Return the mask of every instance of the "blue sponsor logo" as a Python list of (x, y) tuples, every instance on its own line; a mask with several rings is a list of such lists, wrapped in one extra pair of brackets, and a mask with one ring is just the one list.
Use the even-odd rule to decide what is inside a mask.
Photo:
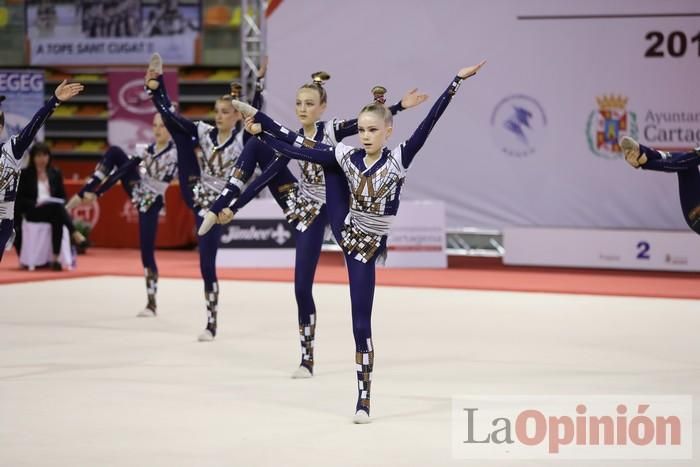
[(547, 125), (547, 119), (543, 108), (535, 98), (520, 94), (508, 96), (500, 101), (495, 107), (490, 120), (494, 141), (501, 151), (509, 156), (524, 157), (535, 153)]

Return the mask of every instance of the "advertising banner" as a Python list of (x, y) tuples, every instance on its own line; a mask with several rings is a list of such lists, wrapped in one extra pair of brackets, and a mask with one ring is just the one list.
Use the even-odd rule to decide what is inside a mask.
[[(128, 152), (133, 150), (137, 144), (151, 143), (153, 141), (152, 124), (156, 110), (150, 98), (144, 89), (144, 70), (137, 71), (112, 71), (107, 74), (109, 99), (110, 118), (108, 122), (108, 136), (109, 144), (121, 147)], [(169, 96), (174, 103), (178, 98), (177, 73), (166, 71), (164, 77)]]
[[(555, 227), (687, 230), (679, 204), (677, 175), (631, 169), (623, 159), (617, 142), (622, 135), (633, 135), (644, 144), (682, 151), (700, 145), (700, 95), (692, 85), (700, 70), (700, 9), (697, 0), (590, 0), (585, 2), (553, 0), (444, 0), (435, 3), (413, 0), (336, 2), (330, 9), (323, 0), (281, 3), (268, 22), (269, 70), (267, 76), (267, 113), (293, 129), (299, 126), (294, 112), (296, 91), (317, 69), (329, 72), (333, 78), (326, 83), (329, 104), (323, 118), (355, 118), (360, 108), (372, 100), (371, 88), (379, 84), (388, 88), (387, 103), (392, 104), (416, 86), (430, 96), (426, 104), (396, 114), (388, 147), (393, 148), (410, 136), (461, 67), (488, 60), (478, 75), (464, 82), (435, 127), (408, 172), (402, 199), (437, 199), (446, 201), (448, 226), (504, 229), (508, 225)], [(337, 41), (339, 25), (366, 25), (368, 10), (373, 18), (391, 19), (369, 34), (355, 34), (341, 45)], [(314, 42), (313, 56), (300, 60), (298, 51), (307, 48), (310, 38), (326, 38)], [(308, 22), (309, 15), (323, 10), (324, 21)], [(344, 143), (359, 146), (357, 137), (349, 137)], [(305, 24), (301, 35), (298, 24)]]
[[(32, 117), (44, 105), (44, 71), (15, 69), (0, 69), (0, 95), (6, 96), (6, 100), (2, 104), (2, 109), (5, 115), (5, 126), (3, 132), (0, 136), (0, 141), (5, 141), (11, 136), (18, 133), (23, 127), (27, 125)], [(37, 134), (37, 140), (43, 140), (43, 128)]]
[(569, 229), (509, 227), (504, 230), (504, 242), (505, 250), (504, 263), (510, 265), (552, 266), (677, 271), (700, 271), (700, 238), (692, 231), (666, 231)]
[(223, 226), (216, 263), (217, 267), (293, 267), (295, 259), (294, 227), (290, 226), (278, 205), (273, 199), (255, 199), (245, 209), (239, 212), (233, 222)]
[(80, 0), (66, 3), (58, 2), (32, 1), (27, 3), (26, 12), (27, 35), (30, 43), (30, 65), (48, 65), (147, 64), (152, 53), (160, 52), (166, 64), (187, 65), (195, 63), (195, 47), (200, 27), (200, 1), (172, 1), (150, 2), (143, 0), (104, 1), (100, 0)]

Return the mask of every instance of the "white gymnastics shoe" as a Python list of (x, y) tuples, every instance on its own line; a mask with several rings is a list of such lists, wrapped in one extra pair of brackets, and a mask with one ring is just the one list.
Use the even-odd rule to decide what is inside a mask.
[(138, 313), (137, 313), (136, 317), (148, 318), (152, 317), (156, 317), (156, 311), (149, 308), (145, 308)]
[(152, 54), (150, 58), (148, 69), (150, 71), (154, 71), (156, 74), (161, 75), (163, 74), (163, 62), (162, 58), (158, 52)]
[(371, 420), (369, 414), (363, 410), (358, 410), (354, 416), (353, 419), (353, 423), (356, 424), (366, 424), (371, 423)]
[(66, 210), (70, 211), (72, 209), (82, 204), (83, 200), (78, 194), (74, 194), (69, 200), (66, 204), (65, 206)]
[(203, 216), (203, 220), (198, 230), (198, 236), (204, 236), (213, 226), (217, 224), (218, 218), (216, 214), (208, 210)]
[(246, 103), (236, 99), (233, 99), (232, 102), (233, 107), (246, 117), (254, 116), (257, 112), (256, 108)]
[(311, 378), (314, 376), (313, 375), (309, 369), (302, 365), (300, 365), (292, 374), (292, 379), (300, 379)]
[(160, 85), (159, 81), (153, 78), (151, 73), (153, 73), (160, 77), (163, 73), (163, 63), (162, 58), (159, 53), (155, 52), (151, 57), (149, 62), (148, 69), (147, 77), (151, 76), (150, 79), (147, 79), (146, 85), (151, 91), (155, 91)]
[(198, 337), (198, 341), (201, 342), (209, 342), (214, 341), (214, 336), (210, 330), (209, 329), (205, 329)]
[(632, 138), (628, 136), (623, 136), (620, 141), (620, 145), (625, 159), (633, 168), (638, 168), (647, 162), (647, 156), (641, 153), (639, 143)]

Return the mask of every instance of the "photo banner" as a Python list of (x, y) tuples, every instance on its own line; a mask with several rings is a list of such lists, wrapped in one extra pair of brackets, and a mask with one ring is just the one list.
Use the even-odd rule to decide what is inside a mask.
[[(144, 91), (144, 70), (135, 71), (111, 71), (107, 74), (110, 118), (108, 122), (108, 140), (110, 145), (118, 146), (129, 152), (134, 150), (137, 144), (150, 144), (153, 140), (152, 123), (156, 110), (149, 95)], [(177, 102), (178, 96), (177, 73), (173, 71), (165, 71), (164, 77), (169, 96), (173, 102)]]
[(29, 1), (26, 8), (26, 20), (31, 65), (96, 65), (101, 64), (124, 65), (147, 64), (152, 53), (159, 52), (167, 65), (189, 65), (195, 63), (195, 49), (200, 27), (200, 1), (164, 1), (156, 3), (139, 0), (123, 0), (119, 2), (106, 2), (99, 0), (80, 0), (69, 3)]
[[(553, 0), (443, 0), (434, 3), (417, 0), (334, 2), (330, 9), (323, 0), (306, 0), (302, 2), (282, 2), (268, 21), (267, 113), (292, 129), (300, 126), (294, 112), (296, 91), (316, 70), (328, 71), (333, 78), (326, 83), (329, 104), (323, 118), (354, 119), (361, 108), (372, 100), (371, 88), (379, 84), (388, 88), (387, 101), (391, 105), (416, 86), (431, 97), (423, 105), (397, 114), (388, 147), (397, 146), (411, 135), (460, 67), (488, 61), (479, 74), (463, 83), (410, 167), (401, 197), (409, 199), (446, 201), (448, 227), (474, 227), (500, 230), (509, 225), (592, 228), (687, 229), (679, 204), (677, 175), (632, 169), (623, 159), (617, 142), (623, 134), (635, 135), (642, 143), (680, 151), (700, 145), (700, 95), (692, 85), (700, 73), (700, 3), (696, 0), (590, 0), (585, 2)], [(367, 22), (369, 10), (372, 18), (386, 19), (368, 34), (350, 33)], [(313, 43), (313, 53), (300, 61), (298, 53)], [(307, 21), (320, 10), (324, 13), (324, 21)], [(341, 43), (334, 39), (347, 32), (353, 37)], [(343, 142), (359, 147), (357, 136)]]
[[(43, 71), (23, 69), (0, 69), (0, 95), (6, 96), (6, 100), (2, 104), (2, 109), (5, 115), (5, 126), (3, 131), (0, 135), (0, 141), (6, 141), (9, 137), (18, 133), (26, 126), (34, 115), (44, 105), (44, 75)], [(37, 134), (36, 139), (43, 142), (43, 128)]]

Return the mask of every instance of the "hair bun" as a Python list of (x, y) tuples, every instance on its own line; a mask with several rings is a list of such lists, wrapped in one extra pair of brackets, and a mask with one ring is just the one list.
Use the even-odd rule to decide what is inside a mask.
[(230, 96), (235, 99), (240, 99), (241, 96), (242, 86), (239, 82), (235, 81), (237, 82), (232, 82), (230, 85)]
[(385, 104), (386, 100), (385, 94), (387, 93), (387, 89), (385, 87), (381, 86), (374, 86), (371, 91), (373, 95), (374, 101), (375, 102), (381, 104)]
[(316, 72), (311, 75), (313, 83), (314, 83), (320, 86), (324, 86), (322, 85), (331, 78), (330, 74), (324, 71), (319, 71), (317, 72)]

